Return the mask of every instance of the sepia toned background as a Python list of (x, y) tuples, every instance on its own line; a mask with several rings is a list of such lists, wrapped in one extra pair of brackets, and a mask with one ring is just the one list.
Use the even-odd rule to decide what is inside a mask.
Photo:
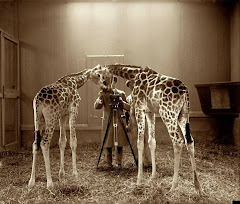
[[(217, 127), (215, 118), (207, 116), (202, 113), (197, 91), (194, 84), (227, 81), (240, 81), (240, 2), (232, 0), (225, 1), (221, 0), (193, 0), (125, 1), (114, 1), (54, 0), (50, 1), (44, 0), (8, 0), (0, 2), (0, 28), (13, 37), (19, 42), (20, 88), (20, 127), (21, 133), (19, 139), (21, 145), (30, 147), (33, 140), (33, 116), (32, 101), (37, 92), (44, 86), (53, 82), (64, 75), (80, 71), (86, 68), (91, 68), (97, 64), (105, 64), (117, 62), (145, 66), (149, 66), (161, 74), (172, 76), (181, 80), (189, 87), (191, 107), (191, 123), (193, 135), (197, 140), (211, 140), (217, 135)], [(93, 104), (99, 89), (90, 81), (79, 90), (82, 100), (80, 105), (77, 126), (78, 142), (82, 143), (99, 141), (101, 128), (100, 123), (101, 111), (93, 110)], [(166, 129), (158, 116), (156, 125), (157, 141), (170, 142)], [(235, 143), (239, 143), (240, 118), (236, 118), (234, 123)], [(125, 87), (122, 79), (118, 86), (129, 94), (129, 90)], [(60, 134), (56, 130), (55, 137)]]

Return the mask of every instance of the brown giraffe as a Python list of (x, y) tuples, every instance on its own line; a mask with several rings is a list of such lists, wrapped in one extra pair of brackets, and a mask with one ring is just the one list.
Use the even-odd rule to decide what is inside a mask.
[(78, 109), (79, 103), (81, 99), (77, 90), (90, 78), (91, 73), (91, 69), (86, 69), (78, 73), (67, 75), (61, 78), (52, 84), (46, 86), (41, 89), (36, 95), (33, 101), (34, 116), (35, 132), (35, 139), (33, 143), (33, 160), (31, 177), (28, 185), (30, 188), (34, 186), (35, 182), (35, 171), (37, 150), (41, 147), (45, 163), (46, 172), (47, 180), (47, 188), (52, 189), (53, 185), (50, 168), (49, 153), (50, 143), (54, 130), (56, 124), (59, 120), (60, 132), (59, 144), (60, 148), (60, 157), (61, 155), (59, 177), (63, 177), (65, 173), (64, 168), (64, 153), (66, 145), (67, 140), (66, 135), (66, 131), (65, 124), (69, 118), (70, 138), (70, 146), (72, 150), (72, 155), (73, 175), (77, 178), (78, 174), (76, 164), (76, 153), (77, 141), (75, 129), (75, 124), (78, 113)]
[[(160, 74), (148, 67), (144, 68), (136, 66), (116, 64), (114, 65), (106, 65), (98, 69), (94, 69), (94, 74), (98, 76), (102, 81), (102, 76), (110, 73), (124, 78), (130, 80), (134, 80), (134, 87), (132, 93), (132, 97), (133, 101), (131, 110), (135, 109), (135, 114), (138, 126), (138, 139), (137, 143), (138, 151), (138, 171), (137, 184), (141, 184), (143, 173), (143, 158), (144, 142), (145, 120), (147, 120), (149, 136), (148, 142), (151, 154), (152, 164), (152, 178), (156, 178), (155, 148), (156, 148), (155, 131), (155, 114), (159, 114), (167, 128), (169, 134), (172, 140), (174, 151), (174, 172), (171, 190), (177, 187), (178, 183), (178, 177), (181, 153), (184, 142), (185, 143), (190, 156), (191, 163), (193, 171), (193, 178), (196, 191), (200, 193), (200, 184), (197, 177), (194, 153), (194, 142), (190, 133), (189, 120), (189, 110), (190, 106), (188, 88), (178, 79), (163, 75)], [(132, 110), (130, 115), (134, 115)], [(182, 133), (179, 132), (179, 127)]]

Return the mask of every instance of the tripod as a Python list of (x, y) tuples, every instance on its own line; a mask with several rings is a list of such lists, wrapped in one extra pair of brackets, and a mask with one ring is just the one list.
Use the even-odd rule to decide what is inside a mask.
[(100, 161), (104, 146), (106, 140), (108, 135), (109, 127), (113, 118), (114, 136), (114, 145), (116, 146), (118, 145), (117, 140), (117, 117), (120, 122), (124, 131), (125, 135), (130, 147), (132, 155), (133, 155), (135, 163), (137, 166), (137, 161), (131, 145), (130, 140), (128, 136), (127, 131), (125, 127), (122, 119), (120, 114), (118, 110), (119, 102), (119, 95), (113, 94), (111, 95), (110, 96), (110, 101), (111, 111), (108, 120), (108, 122), (104, 137), (101, 148), (98, 160), (97, 167), (98, 167)]

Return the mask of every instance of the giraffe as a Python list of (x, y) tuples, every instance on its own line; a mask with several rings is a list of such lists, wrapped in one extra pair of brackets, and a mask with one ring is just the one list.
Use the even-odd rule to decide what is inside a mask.
[(46, 171), (47, 181), (47, 188), (52, 190), (53, 186), (53, 182), (51, 176), (49, 153), (50, 143), (54, 130), (56, 123), (59, 122), (60, 130), (59, 146), (60, 148), (60, 167), (59, 176), (60, 178), (65, 175), (64, 166), (64, 153), (66, 145), (67, 140), (66, 135), (66, 128), (65, 126), (68, 119), (69, 119), (70, 136), (70, 145), (72, 152), (72, 158), (73, 174), (77, 179), (78, 175), (76, 164), (76, 154), (77, 140), (76, 136), (75, 127), (76, 120), (78, 113), (78, 107), (81, 99), (79, 94), (77, 90), (91, 77), (91, 69), (86, 69), (80, 72), (64, 76), (53, 83), (44, 87), (38, 92), (34, 98), (33, 103), (34, 115), (35, 135), (35, 139), (32, 146), (33, 150), (33, 159), (31, 176), (28, 185), (31, 189), (35, 184), (35, 172), (36, 160), (37, 152), (41, 147), (44, 159)]
[(140, 66), (136, 66), (120, 64), (116, 64), (114, 65), (106, 65), (94, 70), (94, 74), (98, 76), (102, 81), (102, 75), (111, 73), (112, 74), (130, 80), (134, 80), (134, 87), (132, 93), (132, 105), (130, 115), (134, 115), (132, 110), (135, 109), (135, 115), (138, 126), (138, 139), (137, 143), (138, 153), (138, 169), (137, 184), (142, 183), (143, 171), (143, 158), (144, 142), (145, 120), (147, 121), (148, 127), (148, 136), (149, 134), (148, 142), (151, 155), (152, 165), (152, 172), (151, 179), (156, 178), (156, 172), (155, 151), (156, 147), (155, 130), (155, 114), (159, 114), (167, 129), (172, 141), (174, 152), (174, 173), (170, 192), (178, 186), (178, 178), (181, 154), (184, 143), (186, 145), (190, 158), (193, 174), (193, 178), (195, 189), (198, 193), (201, 193), (201, 189), (197, 174), (194, 153), (194, 141), (190, 132), (189, 115), (190, 104), (189, 99), (189, 94), (187, 86), (177, 79), (169, 76), (161, 75), (149, 67), (143, 68)]

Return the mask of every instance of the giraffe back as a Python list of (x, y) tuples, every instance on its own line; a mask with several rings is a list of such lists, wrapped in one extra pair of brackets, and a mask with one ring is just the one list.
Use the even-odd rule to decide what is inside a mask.
[(55, 123), (61, 116), (62, 116), (69, 113), (71, 105), (78, 106), (79, 103), (81, 99), (79, 94), (77, 90), (77, 85), (76, 81), (72, 80), (66, 80), (58, 81), (52, 84), (46, 86), (41, 89), (36, 95), (33, 101), (34, 111), (35, 117), (35, 126), (37, 122), (38, 123), (43, 123), (44, 120), (42, 112), (44, 109), (48, 118), (54, 118)]
[(179, 80), (175, 78), (159, 74), (153, 70), (149, 68), (147, 68), (140, 73), (136, 75), (134, 87), (132, 94), (137, 106), (143, 105), (145, 109), (153, 112), (158, 113), (169, 111), (179, 114), (179, 113), (186, 102), (189, 110), (189, 96), (187, 87), (184, 83)]

